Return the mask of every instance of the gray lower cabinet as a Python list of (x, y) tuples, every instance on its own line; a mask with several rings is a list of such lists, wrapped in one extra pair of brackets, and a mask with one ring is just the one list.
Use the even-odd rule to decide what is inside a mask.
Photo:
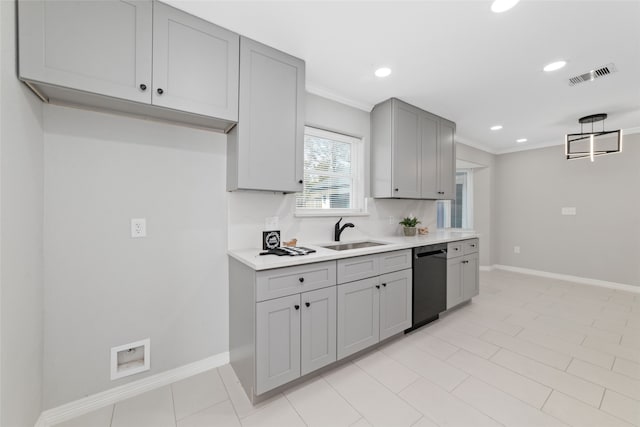
[(373, 345), (380, 341), (406, 330), (411, 326), (412, 316), (412, 290), (411, 249), (364, 256), (339, 260), (337, 270), (338, 274), (337, 351), (338, 359), (348, 356)]
[(412, 270), (409, 269), (386, 274), (379, 277), (380, 285), (380, 299), (379, 338), (382, 340), (397, 334), (411, 327), (412, 317)]
[(447, 309), (454, 307), (466, 301), (479, 294), (479, 266), (478, 239), (471, 239), (459, 242), (455, 242), (448, 244), (447, 275)]
[(256, 393), (261, 394), (336, 361), (336, 287), (331, 287), (256, 303)]
[(336, 286), (321, 289), (301, 294), (301, 376), (309, 373), (336, 361)]
[(337, 358), (341, 359), (375, 344), (379, 341), (379, 329), (380, 297), (378, 277), (374, 277), (340, 285), (337, 289), (338, 302), (337, 321)]
[(229, 257), (229, 334), (230, 362), (249, 398), (253, 401), (260, 395), (333, 363), (337, 360), (365, 349), (393, 335), (400, 333), (411, 326), (411, 302), (412, 290), (411, 249), (267, 270), (256, 271), (233, 258)]
[(464, 256), (463, 262), (462, 273), (463, 278), (462, 282), (463, 294), (463, 299), (466, 300), (470, 299), (475, 296), (479, 295), (479, 257), (478, 253), (468, 255)]
[(293, 295), (272, 300), (264, 301), (256, 304), (256, 393), (260, 394), (299, 377), (301, 371), (300, 348), (300, 295)]
[(239, 123), (229, 134), (227, 145), (227, 189), (230, 191), (242, 189), (247, 190), (262, 190), (284, 192), (298, 192), (303, 190), (303, 147), (304, 125), (305, 69), (304, 61), (260, 43), (241, 36), (240, 43), (240, 68)]
[(229, 337), (230, 361), (242, 385), (251, 399), (336, 361), (336, 260), (268, 270), (256, 271), (234, 259), (229, 258), (229, 314), (230, 332)]
[(227, 130), (238, 120), (239, 35), (199, 18), (159, 2), (148, 0), (59, 1), (51, 0), (18, 0), (19, 37), (19, 76), (44, 100), (160, 118)]
[(336, 286), (260, 302), (256, 304), (256, 394), (261, 394), (336, 361)]

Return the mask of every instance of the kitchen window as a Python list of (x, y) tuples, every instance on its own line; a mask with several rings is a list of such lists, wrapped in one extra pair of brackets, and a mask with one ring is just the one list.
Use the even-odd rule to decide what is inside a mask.
[(468, 229), (473, 229), (473, 207), (472, 203), (473, 197), (473, 169), (457, 169), (455, 179), (455, 200), (437, 200), (437, 228), (443, 228)]
[(347, 215), (365, 214), (363, 161), (364, 153), (362, 139), (311, 127), (305, 127), (304, 148), (304, 187), (303, 192), (296, 195), (296, 215), (300, 216)]

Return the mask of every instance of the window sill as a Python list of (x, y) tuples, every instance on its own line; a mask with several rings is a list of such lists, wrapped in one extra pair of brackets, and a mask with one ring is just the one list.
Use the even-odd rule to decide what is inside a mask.
[(362, 211), (357, 211), (339, 210), (335, 209), (333, 210), (321, 210), (299, 211), (294, 211), (294, 217), (304, 218), (317, 217), (359, 217), (370, 216), (370, 213)]

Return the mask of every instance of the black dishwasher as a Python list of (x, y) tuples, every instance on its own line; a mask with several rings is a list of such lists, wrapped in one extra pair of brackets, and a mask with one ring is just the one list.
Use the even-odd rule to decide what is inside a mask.
[(413, 303), (412, 326), (407, 332), (415, 329), (437, 319), (440, 313), (446, 310), (447, 251), (447, 243), (418, 247), (413, 249)]

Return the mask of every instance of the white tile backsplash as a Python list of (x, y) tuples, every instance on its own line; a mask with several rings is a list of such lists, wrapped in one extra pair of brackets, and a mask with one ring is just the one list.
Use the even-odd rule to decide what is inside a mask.
[[(229, 236), (228, 234), (229, 249), (236, 249), (261, 247), (261, 238), (265, 225), (265, 218), (278, 216), (282, 241), (298, 238), (298, 246), (317, 243), (327, 243), (333, 241), (334, 225), (340, 216), (318, 217), (295, 217), (295, 194), (287, 194), (252, 191), (237, 191), (229, 194), (228, 200)], [(399, 220), (403, 217), (412, 214), (418, 217), (424, 226), (432, 230), (436, 230), (436, 202), (431, 200), (391, 200), (367, 198), (368, 216), (345, 217), (343, 222), (352, 222), (356, 228), (345, 229), (341, 240), (349, 241), (402, 235), (401, 225), (389, 223), (389, 217), (393, 216)]]

